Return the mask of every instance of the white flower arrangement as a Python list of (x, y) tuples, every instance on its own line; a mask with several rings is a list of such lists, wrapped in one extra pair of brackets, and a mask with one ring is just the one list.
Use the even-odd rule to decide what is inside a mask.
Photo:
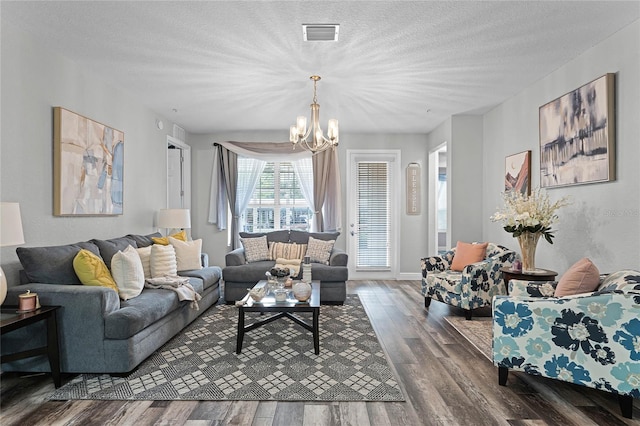
[(557, 210), (562, 207), (570, 204), (569, 197), (566, 196), (552, 204), (547, 194), (538, 188), (531, 192), (529, 196), (518, 191), (511, 191), (502, 193), (505, 206), (491, 216), (491, 220), (495, 222), (501, 222), (504, 230), (510, 233), (516, 238), (525, 232), (532, 233), (541, 233), (550, 244), (553, 244), (553, 232), (550, 226), (558, 221)]

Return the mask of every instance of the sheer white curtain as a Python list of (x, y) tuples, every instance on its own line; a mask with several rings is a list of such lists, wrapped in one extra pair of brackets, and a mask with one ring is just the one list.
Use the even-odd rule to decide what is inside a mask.
[[(314, 204), (313, 199), (313, 167), (311, 158), (305, 158), (291, 162), (296, 176), (301, 185), (301, 190), (305, 199), (309, 205), (313, 208)], [(315, 232), (315, 221), (311, 220), (311, 230)]]
[(238, 232), (241, 232), (243, 224), (241, 220), (242, 216), (250, 201), (257, 184), (266, 164), (266, 161), (253, 158), (238, 157), (237, 162), (238, 176), (236, 198), (236, 212), (233, 213), (238, 219)]

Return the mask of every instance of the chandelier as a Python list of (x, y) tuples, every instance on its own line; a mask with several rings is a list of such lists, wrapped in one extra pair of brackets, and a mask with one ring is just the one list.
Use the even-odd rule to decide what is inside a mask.
[(338, 145), (339, 134), (338, 127), (338, 119), (330, 119), (328, 122), (327, 137), (324, 136), (319, 122), (319, 112), (320, 106), (317, 102), (317, 83), (322, 77), (314, 75), (309, 78), (314, 81), (314, 90), (313, 103), (310, 105), (311, 109), (311, 126), (307, 129), (307, 117), (303, 116), (298, 116), (295, 125), (290, 126), (290, 140), (293, 144), (294, 148), (299, 144), (305, 149), (314, 153), (320, 152)]

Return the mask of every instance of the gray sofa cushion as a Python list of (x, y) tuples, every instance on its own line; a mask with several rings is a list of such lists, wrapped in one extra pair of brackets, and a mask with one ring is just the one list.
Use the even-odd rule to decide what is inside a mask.
[(267, 237), (267, 242), (289, 242), (289, 230), (277, 230), (279, 231), (274, 231), (266, 233), (254, 233), (240, 232), (239, 234), (241, 238), (253, 238), (260, 237), (266, 235)]
[(289, 237), (290, 242), (294, 243), (303, 244), (307, 244), (310, 236), (316, 239), (325, 241), (336, 240), (340, 234), (340, 232), (325, 232), (311, 233), (302, 231), (292, 230)]
[(79, 242), (77, 243), (59, 246), (39, 247), (18, 247), (16, 251), (29, 282), (34, 283), (61, 284), (82, 284), (73, 269), (73, 260), (77, 254), (82, 249), (86, 249), (99, 256), (100, 252), (98, 246), (91, 242)]
[(158, 232), (152, 234), (146, 235), (140, 235), (130, 234), (124, 237), (133, 240), (137, 244), (137, 248), (141, 248), (153, 245), (152, 237), (162, 237), (162, 234)]
[[(228, 266), (224, 268), (224, 281), (254, 283), (266, 279), (265, 273), (275, 265), (275, 261), (262, 261), (238, 266)], [(345, 266), (335, 266), (318, 264), (314, 263), (312, 266), (312, 277), (314, 280), (329, 281), (346, 281), (348, 278), (348, 268)]]
[(137, 243), (133, 240), (129, 238), (124, 237), (105, 240), (92, 239), (91, 242), (95, 244), (99, 248), (101, 256), (110, 271), (111, 269), (111, 262), (112, 258), (118, 251), (122, 251), (126, 249), (129, 245), (133, 246), (134, 248), (138, 248)]
[(259, 261), (237, 266), (229, 266), (224, 269), (224, 280), (228, 281), (245, 282), (254, 283), (260, 280), (266, 279), (266, 272), (270, 270), (275, 265), (275, 261), (271, 260), (269, 261)]
[[(134, 335), (150, 325), (156, 322), (189, 301), (179, 301), (177, 294), (171, 290), (145, 288), (139, 296), (125, 301), (121, 301), (120, 308), (116, 311), (109, 314), (105, 317), (105, 337), (109, 339), (126, 339)], [(193, 287), (195, 291), (202, 295), (203, 291), (203, 284), (202, 280), (195, 278), (190, 278), (190, 283)]]
[(192, 270), (182, 271), (177, 274), (188, 277), (199, 278), (203, 281), (203, 285), (205, 290), (214, 285), (218, 283), (222, 276), (222, 268), (215, 266), (211, 266), (197, 270)]

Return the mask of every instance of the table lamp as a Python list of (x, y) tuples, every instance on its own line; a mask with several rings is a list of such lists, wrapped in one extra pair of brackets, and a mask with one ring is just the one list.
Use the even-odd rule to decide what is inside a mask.
[(168, 230), (167, 235), (169, 235), (169, 230), (173, 229), (177, 229), (182, 230), (182, 229), (191, 228), (190, 215), (190, 209), (161, 209), (158, 214), (158, 218), (157, 225), (160, 228), (165, 228)]
[[(0, 246), (11, 246), (23, 244), (25, 243), (23, 233), (19, 203), (5, 202), (0, 202)], [(0, 265), (0, 305), (5, 301), (7, 290), (7, 283), (5, 274)]]

